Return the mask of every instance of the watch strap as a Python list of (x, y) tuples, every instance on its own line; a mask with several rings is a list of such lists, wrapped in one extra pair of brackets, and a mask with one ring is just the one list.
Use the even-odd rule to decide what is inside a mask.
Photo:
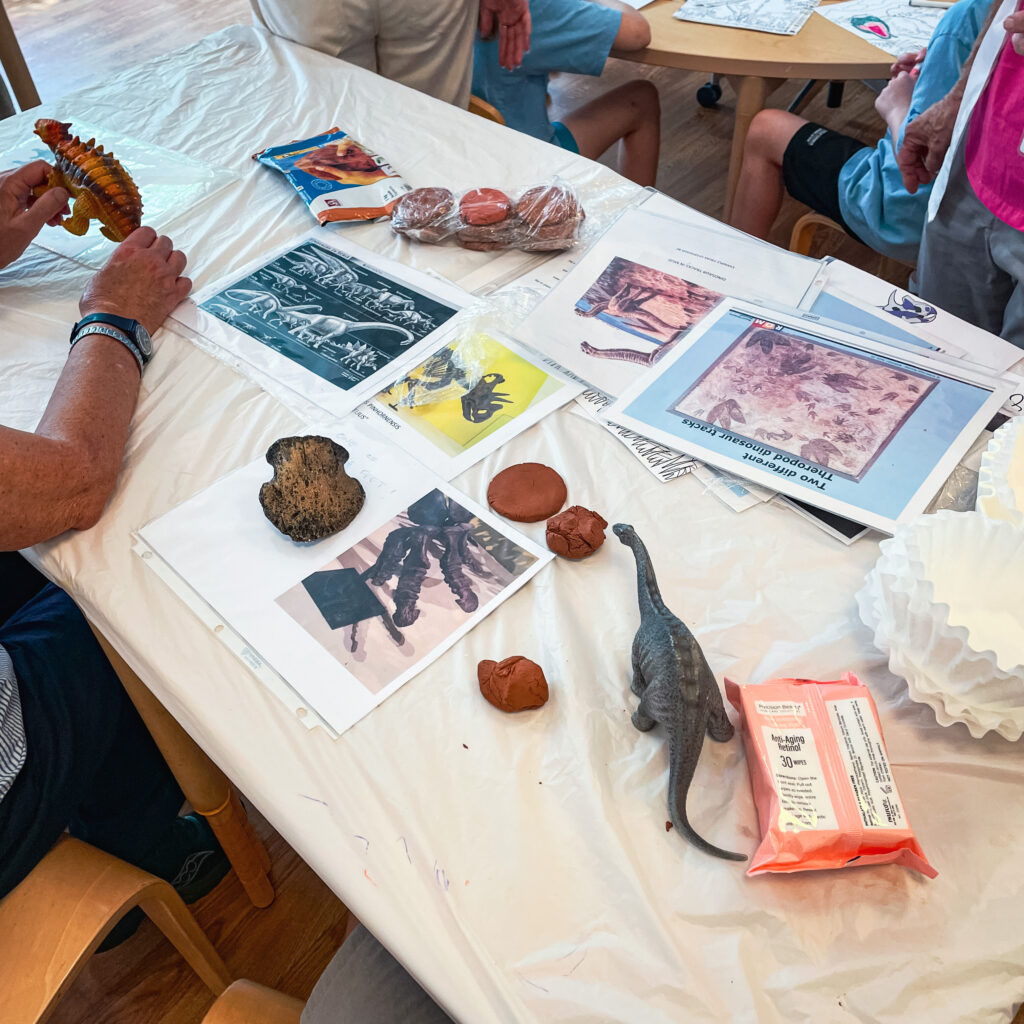
[(139, 322), (136, 320), (107, 313), (93, 313), (84, 317), (74, 325), (73, 333), (77, 332), (83, 325), (95, 323), (103, 323), (118, 328), (130, 336), (134, 336), (135, 329)]
[(71, 348), (84, 337), (97, 334), (110, 337), (122, 343), (131, 353), (137, 362), (140, 374), (144, 372), (145, 362), (141, 353), (131, 336), (124, 331), (105, 322), (95, 322), (87, 323), (83, 321), (78, 324), (73, 331), (70, 343)]

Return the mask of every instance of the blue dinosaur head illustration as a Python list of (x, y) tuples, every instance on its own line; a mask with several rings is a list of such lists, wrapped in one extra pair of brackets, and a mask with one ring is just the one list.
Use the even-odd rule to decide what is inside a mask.
[(937, 311), (935, 307), (906, 294), (901, 299), (897, 299), (897, 291), (893, 290), (888, 302), (880, 308), (892, 315), (911, 324), (919, 324), (930, 323), (936, 319)]

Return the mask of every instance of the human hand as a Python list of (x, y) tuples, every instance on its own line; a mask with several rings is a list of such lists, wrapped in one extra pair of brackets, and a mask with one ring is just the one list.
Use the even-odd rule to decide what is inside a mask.
[(39, 160), (0, 174), (0, 268), (7, 266), (20, 257), (45, 224), (59, 225), (63, 214), (68, 213), (68, 193), (62, 188), (50, 189), (36, 200), (31, 191), (46, 182), (52, 168), (45, 161)]
[(532, 25), (528, 0), (480, 0), (479, 32), (482, 38), (487, 39), (492, 37), (497, 27), (499, 38), (499, 64), (508, 70), (514, 70), (521, 65), (523, 56), (528, 51)]
[(895, 122), (897, 128), (893, 129), (895, 134), (898, 130), (898, 126), (905, 118), (909, 109), (914, 88), (917, 80), (916, 76), (903, 70), (889, 82), (875, 100), (875, 107), (880, 116), (892, 127)]
[(103, 269), (96, 273), (86, 287), (79, 304), (82, 317), (94, 313), (108, 313), (140, 321), (152, 335), (169, 314), (188, 294), (192, 286), (191, 279), (181, 276), (186, 264), (186, 257), (181, 251), (174, 250), (172, 241), (166, 236), (158, 236), (151, 227), (140, 227), (118, 246)]
[(931, 106), (908, 124), (904, 134), (904, 140), (897, 156), (897, 162), (907, 191), (912, 194), (916, 192), (919, 185), (930, 182), (939, 171), (949, 146), (961, 98), (959, 94), (951, 93)]
[(902, 72), (913, 72), (924, 60), (926, 55), (927, 47), (923, 47), (918, 51), (900, 55), (890, 69), (891, 78), (895, 78)]
[(1011, 34), (1011, 44), (1017, 54), (1024, 56), (1024, 12), (1018, 11), (1008, 16), (1004, 21), (1003, 26), (1006, 31)]

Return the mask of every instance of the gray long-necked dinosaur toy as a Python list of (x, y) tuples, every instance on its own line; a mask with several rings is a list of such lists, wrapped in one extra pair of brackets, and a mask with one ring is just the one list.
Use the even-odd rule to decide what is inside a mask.
[(661, 596), (646, 547), (630, 525), (619, 523), (612, 528), (621, 542), (632, 549), (636, 562), (638, 595), (641, 622), (632, 646), (632, 692), (641, 699), (631, 719), (638, 730), (647, 731), (660, 722), (669, 733), (670, 765), (668, 804), (672, 823), (695, 847), (709, 854), (728, 860), (745, 861), (747, 856), (721, 849), (706, 841), (694, 831), (686, 816), (686, 798), (702, 747), (705, 730), (715, 741), (724, 742), (733, 737), (734, 729), (726, 714), (720, 690), (700, 647), (687, 626), (667, 608)]

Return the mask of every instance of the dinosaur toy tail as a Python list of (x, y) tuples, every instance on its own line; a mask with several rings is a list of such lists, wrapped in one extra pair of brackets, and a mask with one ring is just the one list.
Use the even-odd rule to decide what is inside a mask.
[(686, 812), (686, 798), (703, 742), (704, 733), (707, 726), (707, 710), (706, 706), (685, 708), (681, 711), (679, 720), (671, 731), (670, 747), (669, 810), (673, 825), (693, 846), (706, 853), (725, 860), (744, 862), (748, 859), (746, 855), (725, 850), (713, 845), (698, 834), (689, 823)]

